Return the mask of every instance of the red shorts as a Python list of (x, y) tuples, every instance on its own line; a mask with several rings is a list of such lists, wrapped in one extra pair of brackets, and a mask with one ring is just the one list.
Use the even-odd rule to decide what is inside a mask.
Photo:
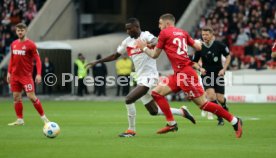
[(20, 77), (22, 78), (16, 77), (11, 77), (10, 83), (11, 87), (11, 91), (14, 92), (22, 92), (22, 90), (23, 88), (25, 92), (33, 92), (34, 90), (34, 82), (32, 78), (33, 77)]
[(177, 93), (178, 92), (181, 90), (185, 93), (185, 95), (189, 97), (189, 99), (197, 98), (203, 95), (204, 93), (204, 91), (201, 83), (196, 72), (192, 67), (188, 66), (187, 66), (180, 72), (174, 74), (168, 77), (167, 86), (169, 86), (173, 92)]

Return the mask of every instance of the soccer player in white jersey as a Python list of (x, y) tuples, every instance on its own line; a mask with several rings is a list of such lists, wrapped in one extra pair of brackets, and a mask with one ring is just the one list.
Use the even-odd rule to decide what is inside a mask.
[[(117, 48), (117, 52), (113, 54), (99, 60), (94, 61), (86, 65), (86, 67), (92, 67), (96, 64), (106, 62), (113, 61), (119, 58), (122, 54), (127, 53), (134, 63), (135, 71), (138, 77), (137, 80), (137, 86), (126, 96), (125, 101), (127, 111), (128, 115), (128, 120), (129, 126), (127, 130), (119, 135), (121, 137), (132, 137), (136, 135), (135, 122), (136, 116), (136, 112), (135, 103), (139, 98), (145, 106), (148, 111), (151, 115), (164, 115), (162, 111), (158, 108), (150, 94), (150, 90), (156, 86), (158, 81), (159, 77), (156, 64), (156, 60), (151, 58), (140, 49), (136, 45), (136, 39), (140, 38), (141, 39), (152, 45), (157, 42), (157, 38), (149, 32), (145, 31), (141, 31), (140, 26), (139, 20), (135, 18), (129, 18), (125, 24), (126, 30), (129, 36), (124, 40), (122, 42)], [(179, 109), (171, 108), (172, 113), (176, 115), (182, 116), (188, 119), (195, 124), (195, 120), (184, 105)]]

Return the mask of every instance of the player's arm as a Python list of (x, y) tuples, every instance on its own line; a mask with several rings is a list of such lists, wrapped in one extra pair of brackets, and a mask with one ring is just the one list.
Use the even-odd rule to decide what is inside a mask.
[(35, 81), (37, 84), (41, 83), (41, 79), (42, 81), (41, 77), (42, 65), (40, 57), (38, 52), (37, 49), (35, 49), (36, 53), (34, 53), (34, 57), (36, 62), (37, 75), (36, 76)]
[(223, 64), (223, 69), (219, 71), (218, 75), (221, 76), (223, 76), (225, 73), (227, 69), (230, 64), (231, 60), (231, 57), (230, 52), (227, 46), (224, 46), (223, 51), (222, 50), (224, 57), (225, 55), (226, 59), (224, 66)]
[(158, 40), (159, 39), (155, 37), (147, 43), (147, 47), (152, 48), (150, 47), (155, 47), (157, 44)]
[(192, 46), (196, 51), (200, 51), (202, 48), (202, 42), (199, 40), (194, 40), (194, 44)]
[(136, 41), (137, 47), (138, 47), (142, 50), (149, 56), (154, 59), (158, 58), (161, 53), (162, 49), (160, 49), (156, 47), (154, 49), (150, 49), (147, 47), (147, 43), (146, 42), (139, 39)]
[(110, 55), (104, 58), (94, 61), (91, 62), (85, 65), (87, 66), (84, 67), (88, 68), (92, 67), (97, 64), (100, 63), (108, 62), (113, 61), (118, 59), (121, 55), (121, 54), (117, 52), (115, 53)]
[(200, 71), (201, 75), (206, 75), (206, 71), (203, 67), (202, 69), (201, 65), (198, 63), (201, 62), (201, 57), (200, 53), (202, 52), (198, 51), (194, 53), (193, 60), (192, 58), (193, 63), (192, 67), (197, 70)]

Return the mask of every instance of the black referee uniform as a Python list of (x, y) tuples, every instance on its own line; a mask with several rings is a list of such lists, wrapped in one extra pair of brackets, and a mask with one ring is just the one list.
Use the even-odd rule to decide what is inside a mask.
[[(217, 93), (224, 94), (225, 92), (225, 87), (224, 76), (218, 76), (219, 71), (223, 68), (221, 56), (227, 57), (231, 53), (226, 45), (219, 41), (214, 40), (208, 45), (207, 46), (204, 42), (202, 45), (202, 50), (195, 53), (193, 60), (194, 62), (198, 62), (201, 57), (202, 63), (202, 67), (206, 70), (206, 74), (201, 76), (202, 77), (203, 85), (205, 90), (212, 88), (214, 89), (216, 94)], [(221, 103), (224, 109), (228, 110), (227, 106), (226, 105), (226, 99), (224, 99), (224, 103)], [(218, 116), (219, 125), (223, 125), (223, 119), (219, 117)], [(218, 104), (217, 100), (215, 100), (211, 102)], [(219, 81), (218, 83), (215, 81)]]
[[(224, 76), (218, 76), (219, 71), (223, 68), (222, 61), (221, 59), (222, 55), (226, 57), (230, 54), (229, 50), (227, 46), (221, 42), (215, 40), (209, 45), (205, 45), (207, 44), (203, 43), (201, 51), (196, 52), (193, 58), (193, 62), (198, 62), (201, 57), (202, 62), (202, 66), (206, 71), (206, 75), (202, 76), (201, 76), (203, 81), (207, 81), (203, 83), (204, 89), (212, 88), (215, 89), (216, 94), (217, 93), (223, 94), (225, 93), (225, 89)], [(221, 85), (216, 83), (217, 78), (219, 78), (220, 83), (222, 83)], [(211, 77), (214, 76), (213, 83), (210, 81), (213, 81), (209, 78)]]

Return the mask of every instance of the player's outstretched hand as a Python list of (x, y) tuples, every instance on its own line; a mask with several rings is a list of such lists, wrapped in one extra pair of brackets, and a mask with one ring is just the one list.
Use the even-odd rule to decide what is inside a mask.
[(7, 83), (10, 83), (10, 73), (8, 73), (7, 76)]
[(140, 39), (137, 39), (136, 42), (137, 47), (143, 50), (143, 48), (147, 47), (147, 43), (144, 41)]
[(225, 74), (225, 70), (223, 69), (221, 69), (218, 74), (218, 76), (224, 76)]
[(85, 65), (86, 70), (87, 69), (92, 67), (97, 64), (97, 61), (92, 61), (94, 62), (91, 62)]
[(35, 81), (37, 84), (41, 83), (42, 80), (41, 75), (36, 75)]

